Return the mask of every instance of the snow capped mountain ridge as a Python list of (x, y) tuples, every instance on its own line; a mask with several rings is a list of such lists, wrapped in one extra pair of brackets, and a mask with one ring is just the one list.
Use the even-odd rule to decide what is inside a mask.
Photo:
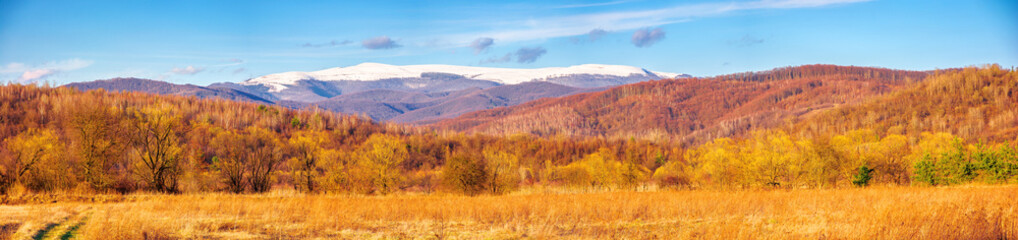
[(581, 75), (588, 75), (618, 77), (641, 76), (655, 79), (676, 78), (685, 76), (673, 73), (651, 71), (638, 67), (615, 65), (587, 64), (564, 67), (554, 67), (530, 69), (497, 68), (432, 64), (424, 65), (410, 65), (400, 66), (376, 63), (362, 63), (354, 66), (332, 68), (310, 72), (288, 72), (272, 74), (250, 79), (239, 84), (246, 85), (261, 85), (269, 87), (271, 92), (279, 92), (297, 84), (302, 80), (333, 81), (374, 81), (388, 79), (423, 78), (422, 74), (431, 73), (440, 73), (460, 76), (468, 79), (485, 80), (507, 85), (533, 81), (544, 81), (554, 78)]

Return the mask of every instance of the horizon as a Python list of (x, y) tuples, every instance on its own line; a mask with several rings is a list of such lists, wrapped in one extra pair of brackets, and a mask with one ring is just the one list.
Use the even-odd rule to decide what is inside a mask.
[(703, 77), (813, 64), (858, 66), (920, 71), (992, 64), (1018, 66), (1018, 2), (983, 0), (958, 3), (938, 2), (871, 0), (761, 0), (757, 1), (705, 1), (683, 2), (617, 1), (575, 1), (488, 3), (457, 1), (426, 3), (391, 1), (346, 4), (244, 2), (122, 3), (118, 2), (28, 1), (0, 1), (0, 82), (50, 82), (58, 84), (124, 77), (146, 78), (180, 84), (206, 85), (217, 82), (238, 82), (263, 75), (294, 71), (307, 72), (371, 62), (400, 66), (430, 64), (529, 69), (590, 64), (624, 65), (659, 71)]

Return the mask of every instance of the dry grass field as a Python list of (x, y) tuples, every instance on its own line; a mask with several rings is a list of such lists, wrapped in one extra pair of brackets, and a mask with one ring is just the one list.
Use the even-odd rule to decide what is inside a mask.
[(283, 192), (255, 195), (207, 194), (183, 195), (130, 195), (121, 197), (67, 198), (55, 202), (0, 205), (0, 238), (7, 239), (679, 239), (697, 238), (718, 239), (1018, 239), (1018, 186), (961, 186), (933, 188), (905, 187), (874, 187), (863, 189), (805, 190), (611, 192), (585, 193), (558, 193), (535, 191), (502, 196), (414, 195), (368, 196), (340, 195), (305, 195)]

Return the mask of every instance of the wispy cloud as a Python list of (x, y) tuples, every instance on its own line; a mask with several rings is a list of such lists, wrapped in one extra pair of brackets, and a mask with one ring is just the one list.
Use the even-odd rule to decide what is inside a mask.
[(507, 53), (501, 57), (492, 57), (480, 61), (480, 64), (498, 63), (502, 63), (509, 62), (512, 60), (512, 53)]
[(621, 1), (602, 2), (598, 3), (578, 4), (574, 4), (555, 6), (551, 8), (553, 8), (557, 9), (570, 8), (577, 8), (594, 7), (605, 6), (616, 5), (631, 2), (633, 2), (633, 0), (623, 0)]
[(479, 64), (504, 63), (513, 61), (514, 56), (517, 63), (532, 63), (542, 56), (548, 52), (545, 48), (539, 46), (537, 47), (525, 47), (521, 48), (514, 52), (507, 53), (499, 58), (495, 56), (479, 61)]
[(87, 67), (93, 64), (93, 61), (74, 58), (60, 61), (53, 61), (38, 65), (31, 66), (23, 63), (13, 62), (1, 67), (0, 68), (0, 74), (20, 74), (16, 81), (21, 82), (28, 82), (46, 78), (58, 73), (75, 70)]
[(609, 33), (609, 32), (603, 29), (599, 28), (592, 30), (586, 34), (585, 33), (586, 39), (583, 38), (583, 35), (570, 38), (570, 41), (575, 44), (577, 43), (588, 42), (594, 42), (600, 39)]
[(518, 63), (531, 63), (535, 61), (540, 57), (544, 55), (548, 51), (542, 47), (534, 47), (532, 48), (521, 48), (516, 51), (515, 55)]
[(474, 53), (475, 55), (480, 53), (489, 48), (494, 43), (494, 39), (486, 37), (481, 37), (483, 38), (478, 38), (476, 39), (471, 43), (470, 47), (474, 49)]
[(738, 39), (728, 41), (729, 46), (730, 45), (741, 46), (741, 47), (750, 46), (763, 43), (765, 41), (763, 38), (757, 37), (747, 34)]
[(603, 36), (608, 34), (608, 32), (602, 29), (598, 28), (599, 29), (594, 29), (592, 30), (587, 34), (588, 38), (591, 42), (596, 41), (603, 37)]
[(170, 71), (173, 73), (181, 75), (192, 75), (196, 74), (205, 70), (205, 69), (206, 68), (202, 67), (186, 66), (188, 67), (180, 68), (174, 68)]
[(301, 45), (301, 47), (312, 48), (331, 47), (347, 45), (348, 45), (354, 42), (347, 40), (340, 41), (334, 40), (332, 40), (332, 41), (324, 43), (305, 43)]
[(224, 63), (213, 65), (210, 66), (212, 67), (222, 67), (235, 66), (243, 64), (245, 61), (242, 59), (236, 58), (232, 58), (230, 59), (226, 59)]
[(656, 43), (665, 38), (665, 33), (660, 27), (654, 29), (646, 28), (635, 31), (631, 38), (631, 42), (637, 47), (648, 47)]
[[(563, 16), (559, 16), (498, 21), (482, 27), (495, 30), (455, 34), (446, 37), (450, 39), (475, 39), (479, 37), (488, 37), (497, 39), (501, 42), (514, 42), (541, 39), (582, 35), (587, 34), (593, 29), (611, 29), (615, 31), (624, 31), (669, 24), (690, 21), (696, 18), (716, 16), (741, 11), (768, 9), (787, 9), (820, 7), (843, 4), (866, 2), (871, 0), (758, 0), (750, 1), (714, 3), (687, 4), (652, 10), (606, 12)], [(470, 44), (465, 41), (460, 41), (461, 46)]]
[(362, 41), (362, 46), (365, 48), (374, 50), (379, 49), (389, 49), (401, 47), (402, 46), (398, 44), (393, 40), (387, 36), (380, 36), (373, 38), (367, 39)]

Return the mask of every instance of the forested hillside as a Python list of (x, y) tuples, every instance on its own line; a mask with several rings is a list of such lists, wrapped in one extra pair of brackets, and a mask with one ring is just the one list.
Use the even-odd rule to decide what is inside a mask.
[(754, 132), (742, 138), (717, 138), (705, 144), (691, 148), (685, 152), (685, 162), (660, 168), (658, 173), (695, 184), (730, 186), (773, 185), (809, 185), (828, 186), (849, 183), (865, 185), (870, 179), (882, 183), (941, 185), (977, 181), (994, 183), (1011, 181), (1018, 172), (1018, 115), (1018, 74), (995, 65), (981, 68), (972, 67), (936, 73), (922, 82), (885, 95), (863, 100), (860, 104), (842, 106), (818, 113), (781, 127)]
[[(82, 92), (72, 89), (12, 84), (0, 88), (0, 190), (23, 189), (34, 191), (70, 190), (104, 192), (130, 192), (140, 190), (164, 192), (226, 191), (233, 192), (263, 192), (272, 187), (290, 187), (307, 191), (382, 193), (397, 191), (448, 191), (472, 193), (509, 191), (525, 183), (559, 181), (542, 174), (544, 166), (565, 165), (600, 150), (614, 153), (613, 159), (627, 162), (642, 176), (671, 157), (679, 157), (681, 153), (664, 145), (645, 142), (609, 142), (605, 140), (544, 139), (524, 135), (506, 138), (453, 134), (441, 135), (425, 129), (375, 123), (358, 117), (314, 110), (299, 110), (218, 99), (157, 95), (132, 92), (113, 93), (97, 90)], [(456, 171), (444, 171), (453, 175), (443, 176), (443, 165), (459, 166)]]
[(884, 96), (872, 99), (863, 104), (836, 108), (800, 122), (795, 125), (796, 130), (816, 133), (835, 132), (845, 132), (859, 128), (873, 129), (881, 133), (895, 134), (918, 135), (923, 132), (949, 132), (967, 139), (981, 139), (987, 141), (1016, 141), (1018, 136), (1018, 73), (1012, 70), (1004, 69), (997, 65), (992, 65), (982, 68), (968, 68), (958, 71), (949, 71), (930, 77), (921, 84)]
[(601, 136), (616, 139), (640, 138), (645, 139), (674, 139), (686, 143), (702, 143), (718, 137), (736, 136), (749, 131), (774, 127), (816, 112), (846, 104), (852, 104), (910, 86), (923, 79), (928, 73), (873, 68), (826, 65), (809, 65), (798, 67), (782, 68), (764, 72), (736, 74), (709, 78), (666, 80), (620, 86), (601, 92), (582, 94), (562, 98), (544, 99), (516, 106), (475, 112), (434, 124), (439, 128), (499, 135), (527, 133), (543, 136), (561, 135), (583, 137)]
[[(297, 110), (228, 100), (132, 93), (116, 93), (12, 84), (0, 88), (0, 191), (155, 192), (264, 192), (277, 187), (309, 192), (343, 192), (381, 194), (406, 191), (503, 194), (521, 188), (560, 187), (589, 190), (628, 188), (821, 188), (891, 184), (945, 185), (970, 182), (1011, 183), (1018, 172), (1018, 146), (1007, 140), (1015, 140), (1016, 73), (994, 66), (940, 72), (920, 82), (925, 73), (836, 66), (810, 66), (777, 70), (756, 75), (732, 75), (715, 78), (642, 83), (569, 98), (577, 101), (570, 106), (562, 99), (540, 100), (525, 106), (553, 106), (574, 113), (572, 121), (552, 113), (546, 122), (563, 121), (547, 132), (489, 135), (460, 133), (371, 122), (362, 118), (316, 110)], [(619, 135), (592, 138), (605, 129)], [(663, 136), (646, 140), (647, 133)], [(552, 133), (574, 136), (539, 136)], [(510, 114), (518, 108), (504, 108)]]

